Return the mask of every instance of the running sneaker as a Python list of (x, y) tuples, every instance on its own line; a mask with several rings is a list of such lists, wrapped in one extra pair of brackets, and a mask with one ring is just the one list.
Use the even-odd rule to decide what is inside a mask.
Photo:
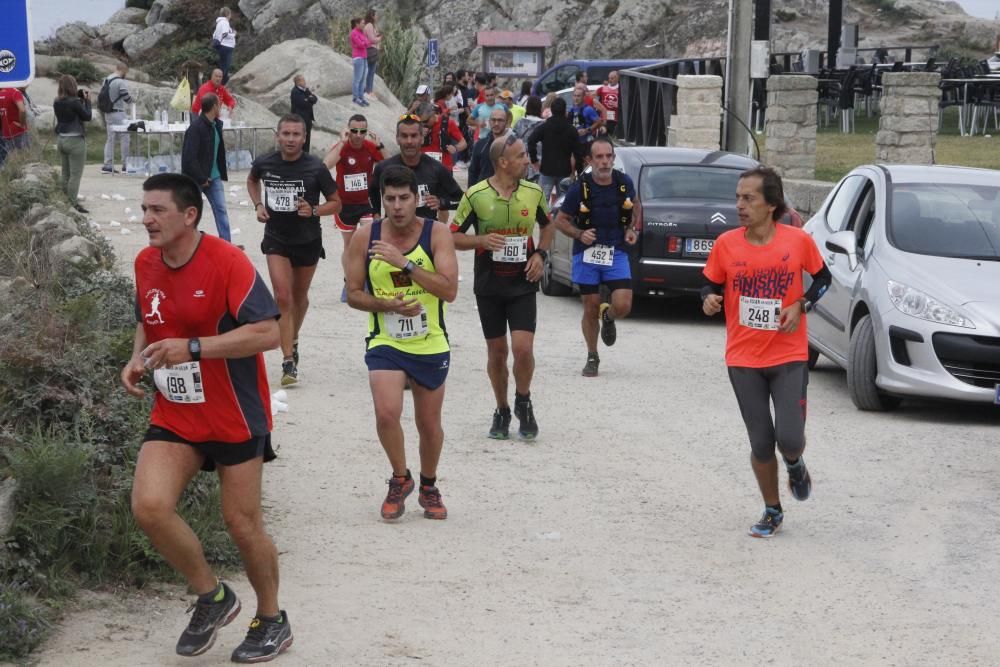
[(245, 640), (232, 652), (231, 661), (238, 663), (251, 663), (266, 662), (272, 660), (291, 646), (293, 642), (293, 637), (287, 613), (281, 609), (279, 621), (266, 621), (256, 616), (251, 622)]
[(489, 432), (489, 438), (496, 439), (501, 439), (505, 440), (509, 438), (509, 428), (512, 417), (510, 407), (505, 408), (498, 408), (494, 410), (492, 425)]
[(582, 375), (586, 377), (594, 377), (598, 376), (598, 369), (600, 361), (599, 355), (595, 353), (588, 354), (586, 363), (582, 371)]
[(530, 398), (522, 401), (518, 400), (515, 401), (514, 412), (519, 420), (519, 433), (523, 439), (533, 439), (537, 436), (539, 429), (533, 413), (533, 407)]
[(295, 360), (286, 360), (282, 362), (282, 371), (281, 386), (287, 386), (292, 385), (298, 382), (297, 366)]
[(601, 303), (599, 308), (600, 318), (600, 332), (601, 338), (605, 345), (610, 347), (614, 345), (616, 341), (616, 322), (608, 317), (608, 312), (610, 308), (610, 303)]
[(109, 164), (102, 165), (101, 174), (113, 174), (117, 173), (113, 165)]
[(766, 507), (765, 510), (759, 521), (750, 527), (749, 532), (750, 536), (758, 538), (768, 538), (773, 537), (780, 527), (783, 521), (783, 513)]
[(210, 649), (214, 643), (218, 630), (233, 621), (238, 615), (241, 610), (241, 604), (237, 596), (226, 584), (222, 583), (222, 598), (218, 601), (203, 601), (199, 598), (187, 609), (187, 613), (194, 612), (188, 626), (182, 634), (177, 643), (176, 650), (177, 654), (188, 657), (200, 655)]
[(786, 466), (788, 474), (788, 486), (791, 493), (796, 500), (803, 501), (807, 500), (811, 493), (811, 477), (801, 456), (795, 466)]
[(415, 487), (415, 483), (413, 478), (401, 479), (394, 476), (386, 481), (390, 488), (382, 505), (381, 512), (382, 518), (388, 520), (398, 519), (405, 511), (405, 499), (411, 494)]
[(429, 519), (442, 520), (447, 519), (447, 510), (443, 504), (439, 489), (435, 486), (427, 486), (421, 485), (418, 497), (419, 505), (424, 508), (424, 517)]
[(293, 344), (292, 358), (297, 372), (297, 367), (299, 363), (299, 353), (298, 348), (299, 344), (298, 341), (294, 341)]

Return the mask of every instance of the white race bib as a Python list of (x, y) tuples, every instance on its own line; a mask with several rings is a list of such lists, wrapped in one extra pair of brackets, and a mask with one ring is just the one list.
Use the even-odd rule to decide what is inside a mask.
[(277, 212), (297, 212), (297, 205), (295, 193), (290, 190), (268, 187), (265, 192), (266, 200), (266, 207), (272, 211)]
[(509, 236), (505, 238), (505, 246), (499, 250), (493, 252), (492, 256), (493, 262), (510, 263), (522, 263), (527, 261), (527, 252), (528, 236)]
[(185, 363), (156, 369), (153, 374), (154, 383), (158, 390), (167, 400), (177, 403), (205, 403), (200, 362), (193, 361)]
[(609, 121), (614, 121), (616, 118), (616, 111), (612, 110), (607, 110), (606, 115), (606, 119)]
[(583, 256), (583, 262), (601, 266), (613, 266), (615, 248), (612, 246), (595, 244), (587, 247), (584, 251)]
[(439, 162), (442, 162), (443, 156), (444, 155), (440, 152), (428, 152), (425, 154)]
[(355, 192), (368, 190), (367, 173), (358, 173), (356, 174), (346, 174), (344, 177), (344, 187), (346, 192)]
[(779, 326), (779, 316), (781, 309), (781, 300), (741, 296), (739, 306), (739, 321), (741, 325), (754, 329), (765, 330), (777, 330)]
[(427, 205), (426, 199), (430, 194), (429, 186), (426, 184), (418, 184), (418, 208), (423, 207)]
[(426, 335), (428, 330), (427, 315), (423, 308), (418, 315), (412, 316), (405, 316), (398, 313), (392, 312), (385, 313), (384, 319), (386, 324), (387, 332), (390, 337), (398, 340), (402, 340), (414, 338)]

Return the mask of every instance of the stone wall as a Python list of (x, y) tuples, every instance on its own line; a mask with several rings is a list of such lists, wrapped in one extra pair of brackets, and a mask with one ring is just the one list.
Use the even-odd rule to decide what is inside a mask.
[(883, 92), (880, 104), (881, 114), (879, 128), (876, 138), (876, 161), (882, 163), (935, 164), (935, 150), (938, 128), (938, 114), (941, 92), (939, 88), (940, 74), (936, 72), (902, 72), (898, 73), (885, 73), (882, 78)]
[(766, 146), (763, 158), (764, 163), (778, 171), (784, 178), (811, 179), (815, 178), (817, 118), (817, 81), (813, 76), (795, 75), (777, 75), (767, 78), (767, 104), (765, 126)]
[(804, 222), (817, 212), (831, 191), (838, 184), (834, 182), (798, 179), (783, 179), (783, 183), (786, 200), (790, 202), (801, 216)]
[(668, 132), (667, 146), (720, 150), (721, 121), (722, 78), (718, 76), (698, 75), (683, 75), (677, 77), (677, 108), (671, 117)]

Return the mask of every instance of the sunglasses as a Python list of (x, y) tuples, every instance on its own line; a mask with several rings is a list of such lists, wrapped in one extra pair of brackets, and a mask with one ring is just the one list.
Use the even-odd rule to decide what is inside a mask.
[(368, 132), (368, 130), (364, 128), (350, 128), (349, 131), (350, 133), (355, 134), (366, 135)]
[(422, 122), (420, 116), (413, 114), (404, 114), (399, 116), (399, 121), (409, 120), (418, 122)]

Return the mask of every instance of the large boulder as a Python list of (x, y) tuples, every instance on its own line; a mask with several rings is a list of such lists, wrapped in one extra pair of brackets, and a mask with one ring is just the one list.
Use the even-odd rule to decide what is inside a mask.
[(178, 25), (171, 23), (158, 23), (152, 26), (131, 35), (124, 40), (123, 49), (130, 58), (139, 58), (147, 53), (157, 46), (159, 42), (175, 33), (179, 29)]
[(147, 14), (147, 10), (136, 7), (126, 7), (114, 13), (108, 20), (109, 23), (120, 23), (141, 25), (145, 25), (145, 18)]
[[(260, 31), (272, 26), (280, 17), (291, 14), (303, 14), (306, 9), (318, 3), (314, 0), (240, 0), (238, 4), (240, 11), (251, 20), (254, 29)], [(345, 8), (344, 13), (349, 13)]]
[(28, 221), (34, 219), (29, 228), (33, 237), (40, 238), (45, 245), (54, 245), (69, 238), (76, 236), (81, 232), (75, 221), (64, 214), (49, 207), (42, 206), (36, 213), (36, 207), (40, 206), (36, 204), (31, 207), (31, 212), (28, 217)]
[(155, 0), (145, 16), (145, 22), (147, 26), (152, 26), (157, 24), (170, 22), (183, 10), (182, 5), (184, 0)]
[(315, 115), (313, 151), (318, 153), (327, 149), (345, 127), (350, 116), (360, 112), (367, 117), (370, 126), (386, 143), (389, 152), (395, 152), (394, 138), (396, 121), (405, 108), (392, 94), (380, 77), (376, 76), (375, 92), (378, 99), (372, 101), (370, 107), (361, 108), (351, 102), (351, 88), (353, 71), (351, 59), (322, 44), (305, 38), (286, 41), (272, 47), (261, 53), (232, 76), (228, 85), (234, 91), (252, 97), (264, 105), (275, 118), (290, 111), (290, 96), (295, 75), (300, 73), (304, 75), (309, 86), (320, 100), (314, 108)]
[(55, 269), (64, 264), (77, 264), (84, 261), (100, 261), (101, 257), (100, 250), (95, 242), (85, 237), (77, 235), (68, 238), (50, 247), (48, 257), (50, 264)]
[(66, 24), (57, 29), (55, 35), (55, 40), (63, 45), (72, 49), (79, 49), (100, 46), (102, 42), (97, 29), (81, 21)]
[(109, 22), (97, 27), (97, 31), (104, 44), (109, 47), (120, 47), (126, 38), (142, 30), (141, 26), (129, 23), (117, 23)]

